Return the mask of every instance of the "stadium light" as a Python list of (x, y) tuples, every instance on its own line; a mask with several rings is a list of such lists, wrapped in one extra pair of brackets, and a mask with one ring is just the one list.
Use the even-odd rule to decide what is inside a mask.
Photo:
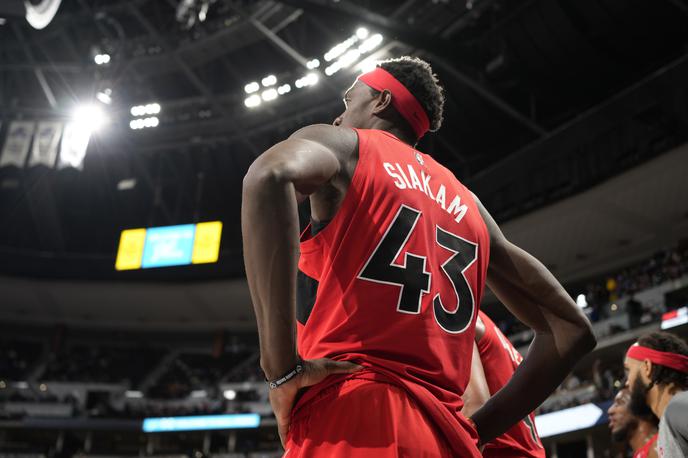
[(369, 32), (366, 28), (362, 27), (359, 27), (356, 31), (356, 36), (360, 39), (364, 39), (368, 37), (369, 33)]
[(273, 75), (268, 75), (261, 80), (261, 84), (265, 87), (268, 87), (276, 84), (277, 80), (277, 78)]
[(154, 117), (141, 118), (135, 119), (130, 121), (129, 125), (131, 129), (136, 130), (146, 128), (158, 127), (159, 123), (159, 118), (152, 116)]
[(308, 61), (306, 65), (308, 69), (314, 69), (319, 67), (320, 66), (320, 62), (319, 59), (315, 58), (309, 61)]
[(110, 88), (106, 88), (96, 94), (96, 98), (102, 103), (108, 105), (110, 105), (112, 101), (111, 96), (112, 92)]
[(79, 127), (85, 131), (92, 132), (99, 130), (107, 122), (107, 118), (101, 108), (95, 105), (86, 105), (78, 106), (74, 111), (72, 115), (72, 119)]
[(383, 36), (380, 34), (375, 34), (368, 38), (359, 45), (358, 50), (361, 54), (365, 54), (365, 53), (369, 52), (377, 47), (381, 44), (383, 40)]
[(102, 65), (106, 64), (110, 62), (111, 58), (109, 54), (103, 53), (105, 54), (97, 54), (94, 56), (94, 60), (97, 65)]
[(291, 86), (288, 84), (284, 84), (284, 85), (279, 86), (277, 90), (278, 94), (282, 95), (290, 92), (291, 90)]
[(245, 85), (244, 89), (247, 94), (251, 94), (258, 91), (260, 88), (260, 86), (258, 82), (252, 82)]
[(263, 101), (270, 101), (275, 100), (278, 96), (278, 92), (276, 89), (272, 88), (266, 90), (262, 92), (261, 97)]
[(254, 108), (260, 105), (262, 100), (260, 96), (256, 94), (254, 94), (245, 99), (244, 103), (246, 107), (250, 108)]
[(232, 400), (236, 399), (237, 394), (235, 390), (229, 389), (228, 390), (224, 390), (223, 395), (227, 400)]
[(301, 88), (309, 86), (313, 86), (317, 84), (319, 80), (318, 74), (314, 73), (309, 73), (303, 77), (296, 80), (295, 85), (297, 88)]
[(329, 62), (337, 58), (343, 54), (352, 46), (358, 41), (358, 36), (353, 36), (331, 48), (324, 56), (324, 59)]

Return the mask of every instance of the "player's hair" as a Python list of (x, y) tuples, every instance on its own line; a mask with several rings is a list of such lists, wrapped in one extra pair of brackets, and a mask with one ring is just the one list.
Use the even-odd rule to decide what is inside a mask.
[[(426, 112), (430, 123), (430, 131), (435, 132), (441, 127), (443, 119), (443, 109), (445, 100), (443, 87), (439, 83), (437, 76), (433, 71), (429, 63), (416, 57), (403, 56), (398, 58), (394, 58), (378, 62), (376, 67), (380, 67), (389, 73), (408, 89), (408, 90), (418, 101)], [(409, 125), (407, 130), (411, 130)]]
[[(688, 345), (685, 341), (673, 334), (665, 332), (653, 332), (639, 338), (638, 343), (640, 345), (655, 350), (688, 356)], [(668, 367), (655, 364), (653, 364), (650, 376), (652, 382), (659, 385), (668, 385), (672, 383), (680, 390), (688, 390), (688, 373), (684, 373)]]

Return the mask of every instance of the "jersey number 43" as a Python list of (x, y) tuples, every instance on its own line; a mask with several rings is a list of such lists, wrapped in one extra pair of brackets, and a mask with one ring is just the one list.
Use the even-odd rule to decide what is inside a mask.
[[(397, 312), (409, 314), (420, 314), (423, 294), (430, 294), (431, 272), (427, 270), (427, 256), (406, 252), (401, 264), (395, 263), (414, 230), (421, 217), (421, 211), (402, 205), (377, 246), (359, 274), (358, 278), (387, 285), (395, 285), (400, 287)], [(435, 225), (435, 241), (437, 245), (453, 253), (440, 267), (453, 289), (455, 299), (449, 303), (457, 303), (454, 311), (448, 311), (439, 292), (433, 297), (433, 311), (436, 322), (444, 331), (454, 334), (464, 332), (472, 321), (475, 314), (475, 296), (464, 274), (465, 270), (476, 260), (478, 245)]]

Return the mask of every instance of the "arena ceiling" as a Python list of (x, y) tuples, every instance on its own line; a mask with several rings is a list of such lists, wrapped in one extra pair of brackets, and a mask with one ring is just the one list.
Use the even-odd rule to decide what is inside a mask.
[[(353, 68), (326, 77), (324, 66), (310, 70), (307, 64), (363, 27), (385, 38), (371, 54), (378, 59), (409, 53), (430, 60), (447, 90), (446, 121), (439, 133), (425, 137), (419, 148), (432, 154), (470, 185), (503, 223), (553, 202), (569, 197), (688, 140), (688, 53), (688, 8), (683, 0), (596, 0), (341, 1), (322, 0), (284, 1), (66, 0), (49, 26), (38, 31), (0, 5), (0, 138), (12, 120), (67, 119), (76, 103), (90, 101), (107, 88), (111, 90), (110, 125), (92, 141), (82, 169), (0, 168), (0, 271), (6, 275), (97, 280), (147, 281), (224, 279), (242, 276), (239, 218), (241, 179), (255, 156), (305, 123), (330, 122), (342, 110), (341, 95), (357, 74)], [(114, 254), (122, 228), (157, 226), (218, 219), (226, 223), (220, 262), (216, 265), (122, 273), (113, 272)], [(271, 74), (289, 83), (315, 70), (321, 82), (250, 110), (245, 104), (245, 85)], [(149, 102), (161, 103), (158, 128), (130, 130), (130, 107)], [(93, 57), (106, 52), (111, 60), (98, 66)], [(122, 182), (133, 179), (135, 187), (121, 187)]]

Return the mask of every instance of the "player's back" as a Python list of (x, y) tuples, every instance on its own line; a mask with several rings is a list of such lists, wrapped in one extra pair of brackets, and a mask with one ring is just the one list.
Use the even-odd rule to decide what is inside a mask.
[[(480, 311), (479, 316), (485, 328), (484, 334), (477, 343), (480, 356), (490, 394), (493, 395), (503, 387), (510, 379), (523, 358), (507, 338), (487, 315)], [(487, 444), (483, 452), (483, 457), (521, 457), (542, 458), (546, 456), (535, 427), (534, 416), (532, 412), (528, 417), (515, 425), (505, 433)]]
[(461, 396), (469, 380), (475, 321), (485, 282), (489, 253), (489, 235), (472, 195), (445, 167), (384, 131), (357, 130), (359, 141), (358, 163), (346, 195), (335, 217), (315, 236), (309, 228), (303, 233), (299, 266), (298, 347), (302, 357), (309, 359), (325, 357), (341, 360), (353, 360), (369, 368), (364, 373), (382, 376), (404, 387), (439, 425), (447, 430), (465, 428), (465, 421), (458, 413), (462, 406)]

